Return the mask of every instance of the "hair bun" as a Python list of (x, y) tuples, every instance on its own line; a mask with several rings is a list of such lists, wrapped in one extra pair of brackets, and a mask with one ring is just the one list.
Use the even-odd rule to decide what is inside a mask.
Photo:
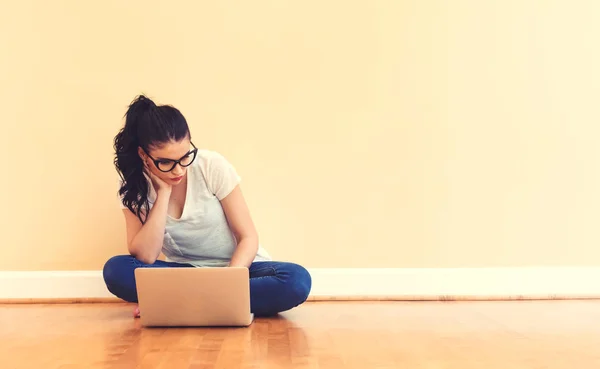
[(154, 108), (157, 106), (156, 105), (153, 100), (152, 100), (143, 94), (139, 95), (134, 99), (130, 105), (130, 107), (137, 107)]

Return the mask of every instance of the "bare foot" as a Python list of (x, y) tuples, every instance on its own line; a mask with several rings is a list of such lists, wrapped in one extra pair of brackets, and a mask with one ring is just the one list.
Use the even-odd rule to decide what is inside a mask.
[(134, 318), (139, 318), (140, 316), (140, 311), (139, 306), (135, 305), (137, 306), (134, 308), (133, 314)]

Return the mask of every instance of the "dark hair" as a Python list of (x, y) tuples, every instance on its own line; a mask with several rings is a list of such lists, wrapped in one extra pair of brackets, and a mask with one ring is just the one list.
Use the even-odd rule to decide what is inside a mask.
[(119, 194), (122, 198), (122, 203), (138, 217), (143, 224), (146, 220), (149, 209), (148, 195), (149, 191), (149, 184), (144, 174), (144, 167), (143, 162), (138, 153), (139, 146), (148, 153), (151, 146), (158, 147), (170, 141), (179, 141), (187, 137), (191, 139), (189, 128), (186, 120), (179, 110), (169, 105), (163, 105), (157, 106), (151, 99), (141, 94), (135, 98), (129, 106), (125, 116), (125, 125), (114, 138), (114, 147), (115, 153), (114, 164), (122, 180)]

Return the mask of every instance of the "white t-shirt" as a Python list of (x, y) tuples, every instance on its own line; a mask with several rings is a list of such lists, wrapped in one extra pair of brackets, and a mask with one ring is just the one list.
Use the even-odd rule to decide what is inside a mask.
[[(186, 198), (181, 218), (177, 219), (167, 215), (162, 251), (169, 261), (191, 264), (198, 267), (208, 266), (213, 267), (227, 266), (237, 245), (235, 237), (230, 228), (220, 201), (228, 195), (239, 183), (241, 179), (233, 166), (219, 153), (208, 150), (199, 150), (195, 160), (188, 168)], [(254, 261), (265, 261), (272, 260), (270, 256), (261, 245)], [(147, 177), (150, 189), (149, 200), (150, 208), (156, 200), (156, 193)], [(122, 210), (126, 208), (120, 201)]]

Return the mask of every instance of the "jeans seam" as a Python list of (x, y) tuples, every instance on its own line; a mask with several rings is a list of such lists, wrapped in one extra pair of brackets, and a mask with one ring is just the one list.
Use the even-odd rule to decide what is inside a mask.
[(276, 277), (271, 275), (270, 276), (266, 276), (252, 277), (249, 279), (254, 280), (258, 280), (262, 279)]
[(262, 272), (266, 270), (271, 270), (273, 274), (271, 275), (260, 276), (254, 277), (250, 277), (250, 279), (258, 279), (270, 277), (276, 277), (277, 273), (276, 269), (272, 267), (265, 267), (267, 268), (263, 268), (253, 272), (255, 273)]
[(140, 261), (135, 257), (131, 257), (130, 259), (132, 263), (134, 266), (135, 267), (143, 267), (143, 263)]

